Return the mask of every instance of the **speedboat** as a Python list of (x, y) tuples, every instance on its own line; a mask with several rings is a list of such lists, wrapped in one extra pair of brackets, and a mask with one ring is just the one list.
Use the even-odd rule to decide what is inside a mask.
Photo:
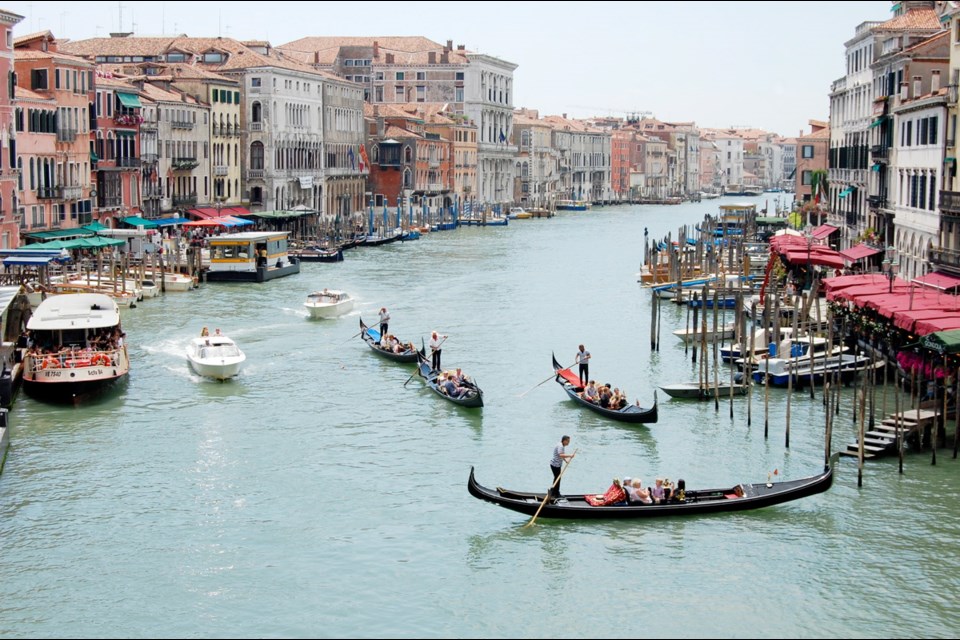
[(336, 290), (325, 289), (322, 291), (315, 291), (309, 294), (304, 304), (308, 311), (311, 318), (330, 318), (339, 316), (347, 313), (352, 310), (354, 302), (353, 298), (347, 293), (342, 291)]
[(222, 381), (237, 376), (246, 357), (243, 352), (232, 339), (219, 334), (211, 336), (202, 336), (191, 340), (187, 350), (187, 357), (191, 367), (198, 375)]
[(532, 213), (526, 211), (521, 207), (513, 207), (509, 210), (508, 217), (510, 219), (528, 219), (532, 218)]

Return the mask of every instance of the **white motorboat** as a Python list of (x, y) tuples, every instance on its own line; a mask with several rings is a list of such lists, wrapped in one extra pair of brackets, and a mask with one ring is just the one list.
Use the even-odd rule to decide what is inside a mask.
[(216, 335), (193, 338), (187, 348), (187, 357), (191, 367), (198, 375), (222, 381), (237, 376), (246, 358), (243, 352), (232, 339), (216, 333)]
[(130, 364), (122, 330), (118, 305), (112, 297), (98, 293), (71, 293), (49, 296), (40, 303), (28, 321), (27, 328), (32, 332), (33, 346), (24, 353), (23, 379), (25, 391), (38, 399), (53, 401), (76, 401), (128, 376)]
[(188, 291), (192, 289), (196, 286), (196, 282), (194, 278), (184, 274), (175, 272), (167, 272), (163, 274), (163, 290), (167, 292), (173, 292)]
[(736, 326), (732, 323), (717, 327), (715, 331), (711, 325), (704, 333), (701, 327), (694, 327), (690, 329), (680, 329), (673, 331), (674, 335), (683, 342), (696, 344), (704, 339), (708, 342), (730, 339), (734, 336)]
[(352, 310), (354, 302), (353, 298), (346, 292), (337, 290), (325, 289), (322, 291), (315, 291), (309, 294), (304, 304), (308, 311), (311, 318), (330, 318), (339, 316), (347, 313)]

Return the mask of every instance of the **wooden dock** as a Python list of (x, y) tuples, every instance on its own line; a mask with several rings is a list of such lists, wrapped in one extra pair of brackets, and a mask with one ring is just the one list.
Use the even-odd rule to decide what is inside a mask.
[[(912, 437), (922, 440), (924, 430), (929, 426), (933, 425), (938, 415), (936, 411), (923, 409), (910, 409), (899, 414), (893, 413), (864, 434), (864, 459), (870, 459), (897, 452), (897, 439), (898, 429), (902, 428), (902, 436), (905, 440)], [(858, 437), (855, 442), (847, 445), (847, 449), (839, 452), (844, 455), (858, 458), (860, 443)]]

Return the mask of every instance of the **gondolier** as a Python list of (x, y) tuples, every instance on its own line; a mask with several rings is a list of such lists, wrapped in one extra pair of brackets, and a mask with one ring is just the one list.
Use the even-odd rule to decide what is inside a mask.
[(581, 386), (585, 386), (589, 380), (589, 361), (591, 356), (589, 351), (586, 351), (584, 345), (582, 344), (577, 348), (579, 349), (575, 357), (575, 361), (579, 366), (579, 375)]
[(556, 499), (561, 497), (560, 490), (560, 476), (564, 460), (568, 462), (573, 458), (575, 454), (567, 454), (565, 450), (570, 442), (570, 436), (564, 435), (558, 445), (554, 448), (552, 457), (550, 463), (550, 467), (554, 478), (554, 482), (551, 486), (549, 493), (552, 499)]
[(390, 318), (390, 315), (385, 306), (380, 308), (379, 314), (380, 332), (382, 336), (388, 333), (388, 322)]
[(432, 331), (431, 338), (429, 345), (432, 357), (432, 370), (439, 372), (441, 368), (441, 346), (448, 336), (446, 335), (440, 337), (437, 331)]

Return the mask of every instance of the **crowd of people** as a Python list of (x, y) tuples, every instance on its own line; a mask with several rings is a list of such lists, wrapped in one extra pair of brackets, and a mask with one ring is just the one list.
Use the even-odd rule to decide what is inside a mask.
[(469, 395), (475, 390), (468, 378), (459, 367), (454, 371), (443, 371), (438, 374), (437, 380), (438, 388), (450, 397), (459, 399)]
[(123, 347), (125, 334), (119, 326), (109, 328), (102, 328), (95, 332), (91, 331), (83, 340), (83, 344), (72, 344), (65, 346), (46, 339), (35, 340), (34, 336), (30, 330), (26, 330), (18, 340), (17, 346), (33, 358), (34, 366), (42, 369), (115, 364), (115, 351)]
[(415, 351), (416, 349), (412, 342), (402, 343), (395, 335), (388, 333), (381, 333), (381, 337), (378, 345), (382, 350), (397, 354)]
[(586, 502), (594, 506), (632, 506), (677, 503), (686, 502), (685, 480), (679, 479), (675, 486), (666, 478), (656, 478), (654, 486), (650, 487), (644, 487), (642, 479), (626, 477), (622, 481), (617, 477), (603, 495), (585, 495)]
[(611, 388), (611, 384), (607, 383), (598, 387), (594, 380), (590, 380), (582, 391), (578, 395), (583, 399), (604, 408), (615, 410), (619, 410), (624, 408), (628, 405), (628, 401), (624, 392), (617, 388)]

